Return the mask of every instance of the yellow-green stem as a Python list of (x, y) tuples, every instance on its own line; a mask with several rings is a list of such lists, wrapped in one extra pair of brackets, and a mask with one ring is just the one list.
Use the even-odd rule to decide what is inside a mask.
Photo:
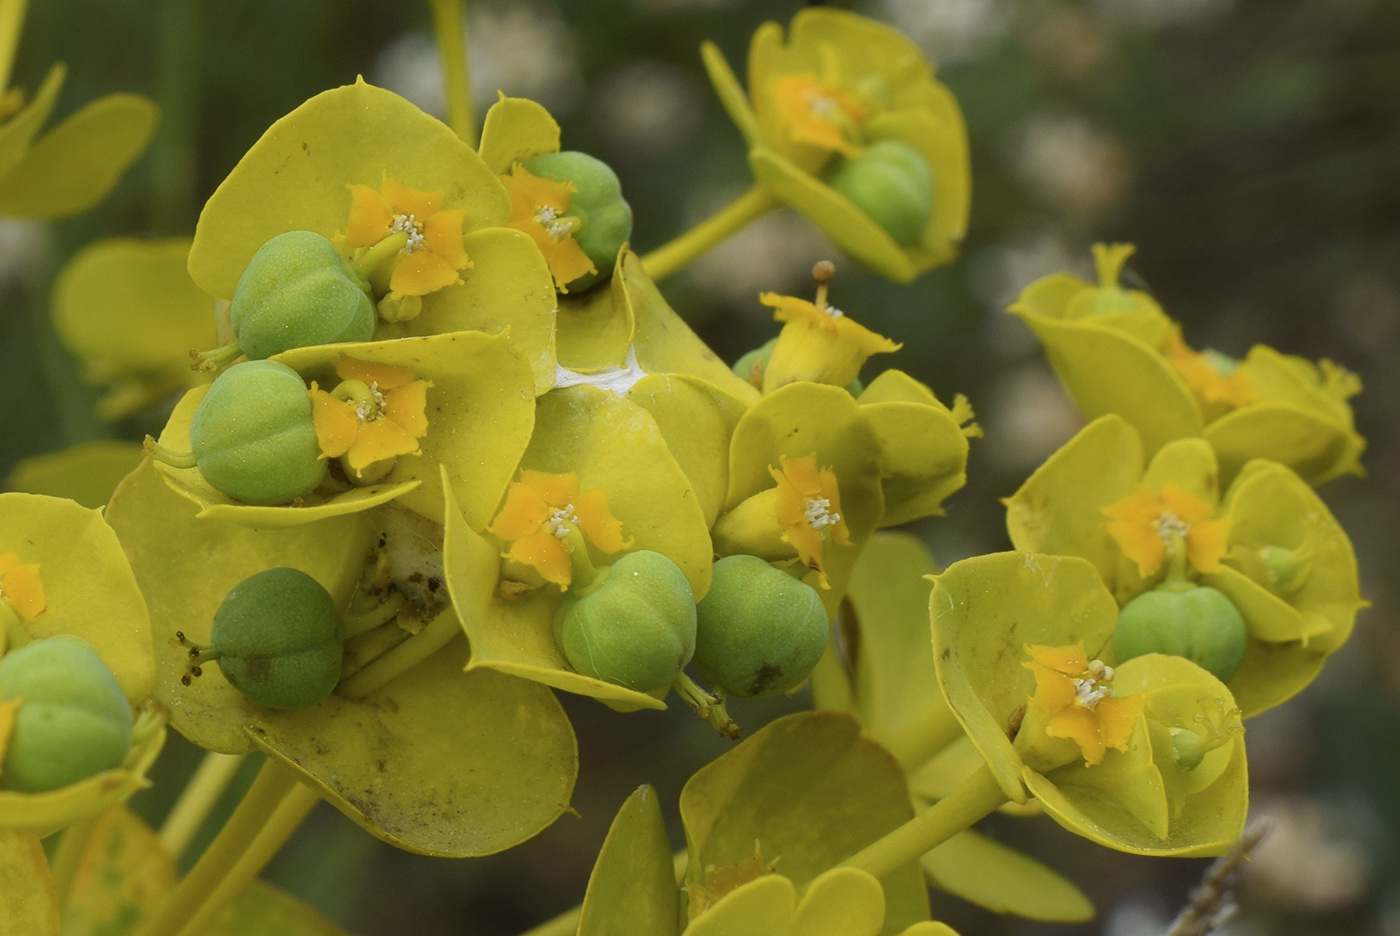
[(228, 755), (211, 751), (207, 753), (169, 813), (158, 834), (162, 845), (178, 861), (245, 759), (246, 755)]
[(755, 185), (728, 206), (690, 230), (642, 257), (643, 267), (653, 280), (659, 281), (673, 274), (762, 215), (779, 207), (782, 203), (764, 187)]
[(71, 892), (84, 856), (87, 852), (98, 818), (93, 818), (76, 823), (65, 830), (50, 865), (60, 909), (64, 906)]
[(925, 811), (846, 860), (840, 865), (863, 870), (877, 877), (883, 877), (912, 862), (994, 811), (1008, 799), (987, 766), (983, 765), (949, 795)]
[(453, 611), (449, 609), (442, 612), (417, 634), (399, 644), (358, 672), (342, 681), (337, 689), (338, 694), (348, 699), (362, 699), (397, 676), (405, 672), (462, 633), (462, 627)]
[(198, 936), (207, 932), (219, 913), (246, 888), (287, 841), (321, 799), (319, 792), (299, 781), (284, 796), (274, 812), (236, 862), (223, 876), (179, 932), (179, 936)]
[(880, 739), (887, 749), (906, 770), (911, 770), (924, 764), (964, 734), (962, 727), (950, 710), (939, 704), (892, 737)]
[(471, 90), (463, 0), (430, 0), (435, 33), (442, 73), (449, 127), (469, 146), (477, 146), (476, 125)]
[(283, 797), (296, 781), (291, 772), (269, 758), (224, 826), (190, 871), (160, 905), (156, 912), (137, 931), (135, 936), (175, 936), (242, 857), (275, 812)]
[(27, 9), (28, 0), (0, 0), (0, 93), (9, 87), (15, 56)]

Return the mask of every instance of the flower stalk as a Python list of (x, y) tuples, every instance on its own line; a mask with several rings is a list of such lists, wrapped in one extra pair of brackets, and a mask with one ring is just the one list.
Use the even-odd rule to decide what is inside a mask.
[(781, 202), (763, 186), (754, 185), (722, 210), (676, 238), (642, 257), (642, 264), (648, 275), (655, 281), (659, 281), (675, 273), (761, 216), (781, 206)]
[(466, 39), (466, 25), (463, 0), (430, 0), (436, 39), (442, 71), (449, 127), (469, 146), (477, 147), (476, 123), (472, 98)]

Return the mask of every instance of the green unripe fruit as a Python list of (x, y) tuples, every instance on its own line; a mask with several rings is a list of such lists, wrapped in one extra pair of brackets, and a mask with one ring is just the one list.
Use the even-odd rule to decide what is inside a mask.
[(731, 696), (754, 697), (774, 695), (791, 690), (807, 678), (825, 652), (829, 625), (823, 604), (814, 589), (754, 555), (734, 555), (715, 562), (711, 587), (698, 607), (698, 625), (694, 669), (702, 678)]
[(911, 146), (898, 140), (881, 140), (870, 144), (858, 157), (840, 162), (828, 180), (829, 186), (847, 198), (886, 231), (896, 243), (906, 246), (915, 242), (933, 214), (934, 182), (930, 168), (921, 154)]
[(22, 698), (0, 773), (0, 787), (27, 793), (54, 790), (121, 765), (132, 743), (132, 710), (118, 683), (91, 645), (74, 635), (60, 635), (31, 643), (13, 651), (0, 660), (0, 699)]
[(288, 366), (272, 361), (247, 361), (229, 368), (214, 381), (196, 411), (190, 426), (190, 440), (199, 470), (209, 484), (230, 497), (255, 505), (282, 505), (313, 491), (326, 476), (327, 461), (321, 458), (312, 420), (312, 403), (301, 377)]
[(1121, 609), (1114, 637), (1114, 648), (1120, 662), (1151, 653), (1175, 655), (1191, 660), (1226, 683), (1238, 670), (1246, 650), (1247, 629), (1239, 610), (1219, 591), (1206, 585), (1182, 590), (1159, 588), (1137, 596)]
[(577, 190), (572, 196), (568, 210), (561, 217), (576, 217), (582, 224), (571, 234), (597, 269), (597, 273), (587, 273), (567, 284), (570, 293), (581, 292), (611, 276), (620, 248), (631, 238), (633, 218), (630, 204), (623, 198), (619, 179), (607, 164), (582, 152), (563, 151), (538, 155), (524, 163), (524, 168), (533, 175), (573, 184)]
[(316, 704), (332, 692), (341, 675), (342, 645), (339, 635), (339, 616), (331, 596), (314, 578), (298, 570), (284, 567), (265, 570), (242, 581), (229, 592), (215, 615), (211, 637), (221, 671), (228, 681), (253, 701), (277, 709), (300, 709)]
[(237, 285), (230, 309), (230, 323), (241, 351), (253, 360), (264, 359), (293, 348), (347, 341), (370, 341), (378, 319), (369, 293), (370, 285), (358, 276), (331, 242), (319, 234), (307, 231), (291, 231), (273, 237), (256, 252)]
[(696, 610), (691, 588), (680, 569), (662, 554), (642, 550), (624, 556), (607, 569), (604, 582), (582, 598), (565, 597), (554, 617), (554, 637), (570, 664), (577, 672), (646, 693), (672, 684), (695, 650)]

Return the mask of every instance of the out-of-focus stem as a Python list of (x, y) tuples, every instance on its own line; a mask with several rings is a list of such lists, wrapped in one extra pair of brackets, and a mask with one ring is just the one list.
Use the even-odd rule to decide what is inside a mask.
[(673, 274), (762, 215), (780, 206), (781, 202), (764, 187), (755, 185), (728, 206), (690, 230), (642, 257), (643, 267), (653, 280), (658, 281)]
[(159, 831), (159, 840), (174, 859), (179, 859), (245, 760), (246, 755), (230, 755), (213, 752), (208, 752), (175, 803)]
[(0, 93), (9, 87), (15, 56), (27, 9), (28, 0), (0, 0)]
[(466, 39), (466, 25), (463, 0), (430, 0), (439, 58), (441, 65), (449, 126), (468, 145), (476, 147), (476, 124), (472, 98)]

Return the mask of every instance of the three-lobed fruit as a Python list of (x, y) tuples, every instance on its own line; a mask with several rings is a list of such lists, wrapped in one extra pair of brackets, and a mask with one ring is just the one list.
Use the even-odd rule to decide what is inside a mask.
[(611, 168), (600, 160), (577, 150), (540, 154), (525, 162), (524, 168), (533, 175), (571, 183), (576, 189), (563, 216), (577, 218), (581, 225), (571, 234), (596, 268), (596, 273), (587, 273), (567, 284), (570, 293), (584, 291), (611, 276), (620, 249), (631, 237), (633, 218), (631, 207), (622, 195), (620, 182)]
[(118, 683), (94, 648), (80, 637), (63, 634), (35, 641), (8, 653), (0, 662), (0, 699), (21, 699), (0, 773), (0, 787), (28, 793), (54, 790), (121, 765), (132, 743), (132, 710)]
[(928, 223), (933, 211), (934, 181), (929, 165), (920, 153), (907, 143), (891, 139), (872, 142), (858, 156), (840, 161), (827, 181), (830, 187), (848, 199), (886, 231), (898, 245), (907, 246), (915, 242)]
[(1241, 665), (1247, 646), (1247, 628), (1239, 611), (1222, 592), (1208, 586), (1195, 586), (1187, 588), (1162, 587), (1141, 594), (1122, 607), (1113, 640), (1115, 652), (1120, 662), (1151, 653), (1176, 655), (1191, 660), (1224, 682), (1228, 682)]
[(243, 580), (228, 593), (215, 615), (210, 638), (222, 673), (231, 684), (255, 702), (277, 709), (299, 709), (318, 703), (333, 690), (341, 675), (342, 645), (339, 635), (339, 616), (332, 597), (314, 578), (296, 569), (281, 567), (263, 571)]
[(190, 426), (190, 442), (201, 474), (214, 488), (231, 497), (255, 505), (284, 505), (313, 491), (326, 476), (327, 462), (322, 459), (312, 420), (312, 404), (302, 378), (288, 366), (272, 361), (247, 361), (227, 369), (213, 382), (197, 409)]
[(700, 676), (732, 697), (757, 697), (773, 695), (793, 689), (809, 676), (826, 649), (829, 622), (817, 591), (760, 558), (749, 555), (732, 555), (714, 563), (711, 588), (699, 604), (694, 669)]
[(293, 348), (338, 342), (371, 340), (378, 320), (368, 286), (327, 238), (311, 231), (290, 231), (271, 238), (255, 253), (239, 281), (230, 307), (230, 323), (241, 351), (251, 359), (260, 360)]
[(684, 575), (672, 561), (657, 552), (644, 550), (626, 554), (605, 571), (606, 580), (582, 597), (566, 596), (554, 615), (555, 640), (573, 668), (583, 674), (646, 693), (673, 683), (694, 652), (696, 636), (696, 609), (692, 591)]

